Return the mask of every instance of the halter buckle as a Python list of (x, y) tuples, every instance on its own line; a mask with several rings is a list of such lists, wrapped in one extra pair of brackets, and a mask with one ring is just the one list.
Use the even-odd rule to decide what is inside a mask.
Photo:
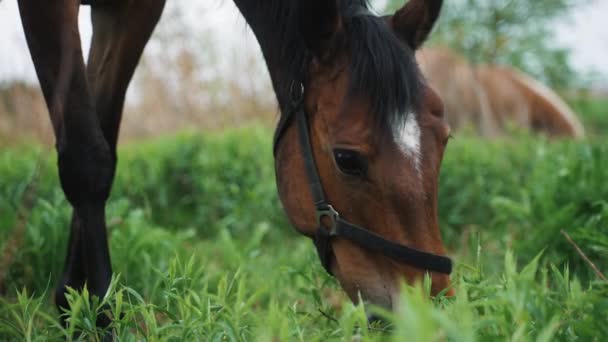
[(329, 236), (333, 236), (337, 235), (336, 228), (339, 217), (339, 214), (331, 205), (327, 204), (316, 209), (316, 213), (317, 221), (319, 229), (323, 229), (325, 226), (322, 221), (324, 217), (328, 218), (330, 222), (329, 229), (327, 232)]

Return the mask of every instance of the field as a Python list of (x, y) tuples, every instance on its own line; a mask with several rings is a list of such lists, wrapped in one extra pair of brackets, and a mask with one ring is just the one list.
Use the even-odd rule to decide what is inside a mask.
[(456, 297), (429, 299), (427, 282), (403, 289), (400, 309), (394, 314), (385, 313), (389, 324), (367, 326), (363, 307), (350, 304), (337, 285), (320, 267), (312, 242), (296, 234), (286, 221), (276, 194), (271, 151), (271, 131), (258, 125), (248, 128), (204, 135), (185, 133), (122, 146), (119, 169), (108, 211), (108, 225), (115, 277), (108, 297), (90, 301), (87, 293), (72, 293), (68, 329), (61, 328), (50, 296), (63, 262), (70, 212), (58, 185), (53, 154), (36, 145), (22, 145), (0, 150), (0, 286), (0, 340), (98, 340), (104, 335), (93, 326), (95, 312), (104, 303), (115, 320), (111, 327), (120, 341), (149, 340), (189, 341), (194, 340), (303, 340), (487, 341), (502, 340), (525, 341), (602, 341), (608, 338), (608, 286), (576, 249), (575, 245), (606, 275), (608, 262), (608, 144), (596, 134), (583, 141), (552, 141), (520, 133), (490, 142), (459, 135), (450, 142), (442, 169), (439, 198), (442, 235), (457, 266), (453, 277)]

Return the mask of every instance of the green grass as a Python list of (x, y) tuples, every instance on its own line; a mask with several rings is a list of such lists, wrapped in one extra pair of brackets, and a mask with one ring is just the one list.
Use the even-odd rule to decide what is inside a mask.
[(579, 115), (585, 127), (587, 135), (594, 135), (598, 136), (605, 135), (608, 130), (608, 98), (603, 98), (599, 97), (595, 98), (590, 96), (578, 96), (568, 101), (573, 110)]
[[(608, 337), (608, 285), (600, 280), (559, 232), (565, 230), (602, 272), (608, 272), (608, 147), (602, 139), (552, 142), (524, 135), (491, 142), (460, 136), (451, 141), (442, 168), (439, 211), (444, 239), (457, 264), (453, 280), (457, 295), (453, 298), (428, 298), (429, 282), (403, 288), (401, 304), (396, 313), (384, 313), (392, 327), (366, 325), (364, 307), (351, 305), (333, 279), (324, 273), (310, 241), (296, 234), (286, 221), (275, 192), (270, 132), (257, 127), (209, 135), (183, 134), (122, 147), (118, 173), (108, 211), (109, 232), (115, 276), (109, 296), (101, 300), (91, 299), (87, 293), (71, 293), (72, 311), (67, 313), (70, 325), (62, 328), (49, 295), (60, 271), (66, 244), (70, 212), (58, 185), (53, 159), (43, 158), (33, 207), (28, 216), (23, 243), (11, 260), (5, 280), (9, 293), (0, 300), (0, 340), (66, 340), (78, 335), (81, 340), (99, 340), (104, 333), (93, 327), (97, 308), (104, 307), (115, 319), (111, 327), (121, 341), (144, 340), (367, 340), (546, 341), (561, 340), (602, 341)], [(0, 150), (0, 248), (4, 251), (17, 221), (17, 209), (22, 206), (25, 189), (34, 173), (37, 157), (49, 155), (34, 145)]]

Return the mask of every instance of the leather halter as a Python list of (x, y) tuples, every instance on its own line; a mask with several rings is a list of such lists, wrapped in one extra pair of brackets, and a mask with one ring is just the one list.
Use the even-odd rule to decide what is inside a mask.
[(327, 202), (314, 158), (309, 131), (308, 115), (304, 107), (304, 87), (300, 84), (297, 90), (292, 84), (292, 105), (288, 113), (282, 117), (275, 132), (273, 150), (275, 157), (278, 144), (290, 123), (293, 119), (297, 120), (299, 140), (302, 156), (304, 160), (309, 186), (313, 197), (317, 221), (317, 226), (314, 241), (321, 263), (327, 272), (333, 275), (331, 271), (331, 261), (333, 253), (331, 241), (336, 238), (346, 239), (367, 250), (381, 254), (394, 260), (403, 263), (425, 270), (446, 274), (450, 274), (452, 270), (452, 261), (448, 257), (426, 252), (390, 241), (368, 230), (351, 223), (340, 217), (339, 213)]

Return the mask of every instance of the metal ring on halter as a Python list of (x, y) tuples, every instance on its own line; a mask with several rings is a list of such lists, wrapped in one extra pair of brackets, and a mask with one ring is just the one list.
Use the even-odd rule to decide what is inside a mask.
[(326, 204), (321, 207), (316, 209), (316, 216), (318, 225), (318, 229), (324, 229), (325, 226), (322, 221), (324, 217), (328, 218), (330, 222), (328, 234), (330, 236), (334, 236), (338, 234), (336, 230), (337, 224), (339, 218), (339, 214), (330, 204)]

